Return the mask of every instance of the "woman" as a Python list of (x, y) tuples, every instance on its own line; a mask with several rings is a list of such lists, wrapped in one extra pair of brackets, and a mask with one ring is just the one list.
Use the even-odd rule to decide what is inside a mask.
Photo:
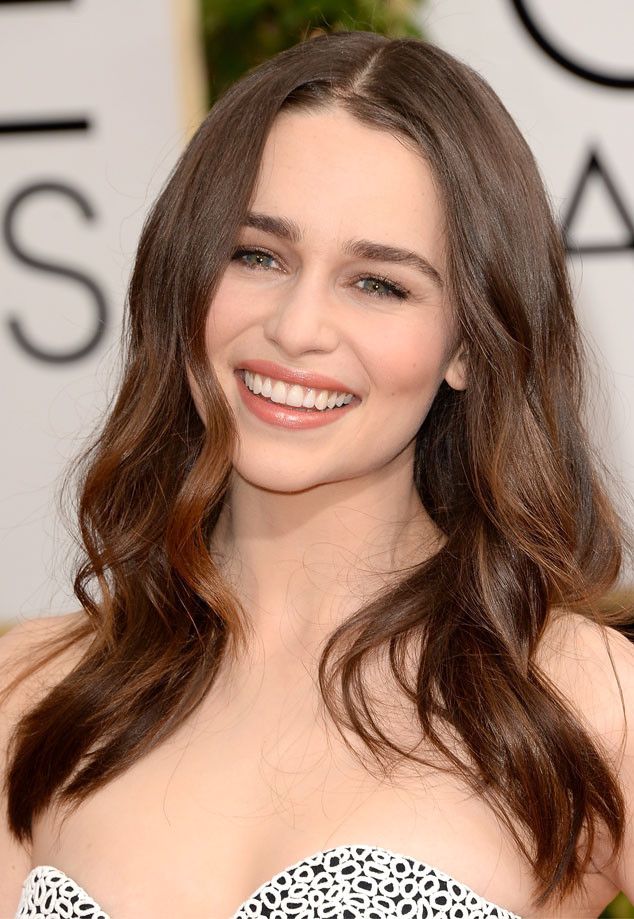
[[(561, 244), (533, 158), (502, 103), (473, 71), (430, 44), (350, 31), (301, 43), (251, 72), (220, 99), (185, 152), (144, 227), (131, 283), (125, 369), (118, 397), (84, 467), (79, 514), (86, 557), (74, 585), (83, 610), (47, 625), (45, 665), (36, 660), (5, 704), (7, 734), (5, 864), (11, 864), (3, 911), (34, 918), (43, 901), (59, 914), (126, 917), (364, 916), (596, 916), (622, 887), (633, 896), (634, 836), (626, 820), (634, 793), (633, 742), (625, 729), (623, 704), (634, 704), (634, 655), (628, 641), (595, 613), (596, 600), (617, 582), (624, 533), (602, 485), (581, 425), (582, 356)], [(43, 624), (14, 628), (4, 640), (4, 660), (33, 655)]]

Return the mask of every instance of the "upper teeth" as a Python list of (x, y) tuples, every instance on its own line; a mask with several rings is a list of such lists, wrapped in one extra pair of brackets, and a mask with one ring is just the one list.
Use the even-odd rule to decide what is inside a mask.
[(245, 384), (253, 392), (268, 398), (274, 402), (295, 407), (315, 408), (321, 410), (349, 403), (355, 397), (350, 393), (339, 393), (335, 391), (319, 390), (303, 387), (297, 384), (289, 384), (245, 370), (244, 375)]

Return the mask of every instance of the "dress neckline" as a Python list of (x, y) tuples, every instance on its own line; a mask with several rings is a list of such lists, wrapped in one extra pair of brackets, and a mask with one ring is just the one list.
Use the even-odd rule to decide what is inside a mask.
[[(363, 843), (347, 843), (314, 852), (284, 867), (254, 890), (237, 908), (230, 919), (238, 919), (239, 914), (247, 908), (257, 896), (262, 893), (283, 875), (293, 872), (305, 865), (308, 865), (327, 856), (336, 856), (350, 850), (379, 853), (388, 858), (402, 860), (410, 863), (416, 868), (425, 872), (433, 872), (436, 876), (450, 884), (456, 885), (484, 906), (501, 911), (504, 915), (504, 919), (523, 919), (519, 915), (506, 908), (483, 897), (469, 886), (435, 866), (414, 857), (376, 845)], [(89, 898), (104, 916), (108, 915), (86, 890), (62, 870), (52, 865), (40, 864), (31, 869), (29, 876), (39, 870), (51, 870), (63, 876), (73, 883), (85, 896)]]

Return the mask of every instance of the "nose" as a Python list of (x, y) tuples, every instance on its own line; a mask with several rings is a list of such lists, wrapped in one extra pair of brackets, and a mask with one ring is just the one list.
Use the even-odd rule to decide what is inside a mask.
[(279, 350), (291, 356), (298, 355), (313, 351), (328, 352), (335, 349), (340, 339), (340, 332), (337, 327), (334, 299), (329, 291), (327, 281), (321, 273), (310, 274), (306, 272), (298, 276), (293, 283), (284, 286), (273, 293), (270, 305), (270, 311), (264, 323), (264, 332), (267, 339), (275, 344)]

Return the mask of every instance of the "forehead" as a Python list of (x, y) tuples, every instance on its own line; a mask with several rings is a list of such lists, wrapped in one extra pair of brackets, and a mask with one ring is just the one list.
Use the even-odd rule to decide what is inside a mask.
[(334, 107), (307, 112), (283, 112), (276, 118), (266, 142), (251, 206), (253, 210), (290, 218), (305, 227), (307, 235), (331, 240), (362, 236), (394, 245), (409, 246), (437, 259), (440, 255), (442, 223), (441, 205), (431, 170), (424, 158), (394, 134), (364, 124), (342, 109)]

